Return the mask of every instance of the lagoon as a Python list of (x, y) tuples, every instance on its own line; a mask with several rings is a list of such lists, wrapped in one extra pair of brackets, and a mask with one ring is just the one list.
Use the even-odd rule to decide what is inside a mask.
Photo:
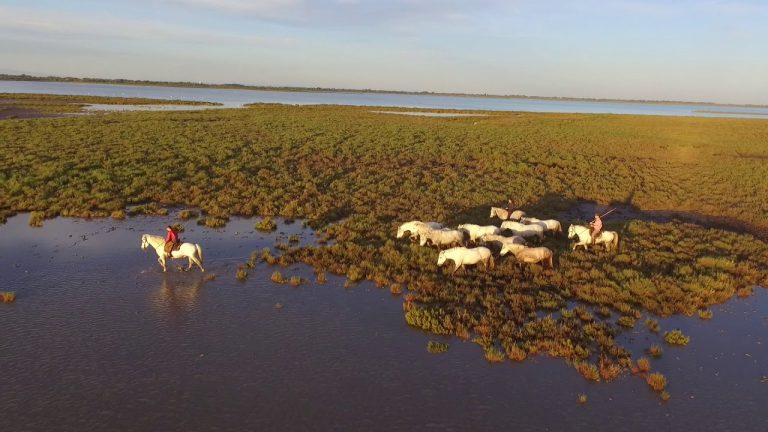
[(0, 81), (0, 93), (24, 93), (121, 97), (134, 97), (216, 102), (227, 108), (235, 108), (254, 103), (272, 103), (302, 105), (340, 105), (434, 109), (568, 113), (623, 114), (673, 116), (752, 118), (768, 119), (768, 108), (682, 104), (582, 101), (568, 100), (550, 100), (527, 98), (505, 98), (362, 92), (267, 91), (257, 90), (198, 88), (76, 83), (17, 81)]

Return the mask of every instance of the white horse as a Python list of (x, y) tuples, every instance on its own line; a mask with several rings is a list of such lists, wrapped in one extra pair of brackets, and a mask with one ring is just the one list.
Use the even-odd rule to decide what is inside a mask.
[(420, 245), (423, 246), (430, 242), (439, 248), (446, 246), (463, 245), (465, 240), (465, 232), (460, 230), (453, 230), (442, 229), (438, 230), (430, 230), (421, 235), (420, 240)]
[(524, 217), (520, 219), (522, 223), (530, 225), (538, 225), (542, 227), (546, 232), (550, 232), (555, 235), (562, 233), (562, 227), (560, 222), (556, 220), (552, 219), (543, 220), (533, 217)]
[[(199, 244), (187, 243), (182, 243), (179, 248), (171, 253), (171, 257), (174, 259), (188, 258), (189, 262), (187, 270), (191, 270), (193, 262), (204, 272), (203, 264), (202, 250)], [(158, 261), (162, 267), (164, 272), (167, 270), (166, 263), (166, 255), (164, 249), (165, 241), (164, 237), (147, 234), (142, 235), (141, 249), (145, 250), (150, 246), (155, 249), (158, 256)]]
[(418, 240), (426, 231), (434, 229), (442, 229), (443, 225), (436, 222), (424, 222), (413, 220), (415, 221), (410, 221), (403, 224), (398, 228), (397, 234), (397, 238), (403, 238), (406, 234), (410, 236), (410, 238)]
[(513, 211), (510, 218), (509, 211), (503, 208), (495, 207), (491, 207), (490, 218), (497, 217), (502, 220), (506, 220), (510, 219), (515, 220), (520, 220), (521, 218), (527, 216), (525, 212), (521, 210), (517, 210)]
[(504, 243), (500, 251), (500, 256), (504, 256), (511, 252), (512, 254), (516, 256), (518, 252), (528, 248), (525, 244), (513, 243)]
[(553, 252), (549, 249), (545, 247), (537, 247), (533, 248), (525, 248), (519, 251), (515, 255), (518, 263), (524, 264), (544, 262), (546, 264), (551, 268), (554, 268), (553, 261)]
[(471, 241), (476, 242), (478, 238), (484, 235), (496, 235), (500, 234), (500, 229), (497, 227), (492, 225), (486, 226), (482, 226), (474, 224), (463, 224), (458, 226), (458, 229), (467, 232)]
[(440, 268), (448, 259), (454, 262), (454, 269), (451, 274), (452, 276), (458, 270), (462, 268), (466, 265), (473, 265), (482, 262), (486, 270), (493, 269), (495, 265), (493, 257), (490, 250), (485, 247), (470, 248), (460, 247), (456, 247), (440, 252), (437, 263)]
[[(592, 239), (590, 229), (589, 227), (581, 225), (570, 225), (568, 232), (568, 238), (571, 239), (578, 238), (578, 242), (574, 243), (572, 250), (575, 250), (578, 246), (582, 246), (585, 250), (588, 250), (588, 245), (592, 245)], [(614, 231), (602, 231), (595, 240), (594, 244), (605, 244), (608, 251), (610, 251), (618, 247), (619, 237), (618, 233)]]
[(479, 243), (484, 246), (492, 246), (496, 249), (501, 250), (500, 255), (503, 256), (510, 251), (515, 252), (521, 248), (525, 247), (525, 241), (522, 237), (518, 236), (507, 237), (499, 235), (485, 235), (479, 238)]
[(540, 240), (544, 240), (544, 230), (541, 226), (537, 225), (526, 225), (519, 222), (511, 221), (504, 221), (501, 225), (501, 230), (508, 230), (512, 231), (513, 235), (520, 236), (527, 239), (528, 238), (535, 237)]

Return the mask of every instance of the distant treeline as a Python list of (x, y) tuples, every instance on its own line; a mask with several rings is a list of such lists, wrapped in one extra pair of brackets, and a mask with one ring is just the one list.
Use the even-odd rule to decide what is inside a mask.
[(13, 81), (71, 82), (76, 83), (112, 84), (125, 85), (160, 86), (198, 88), (231, 89), (273, 91), (311, 92), (379, 93), (384, 94), (423, 95), (462, 97), (474, 97), (508, 99), (528, 99), (562, 101), (610, 102), (666, 104), (677, 105), (692, 105), (751, 107), (764, 108), (768, 105), (746, 104), (730, 104), (707, 102), (623, 99), (560, 97), (556, 97), (521, 95), (497, 95), (484, 93), (478, 94), (443, 92), (383, 90), (371, 89), (354, 89), (290, 86), (268, 86), (248, 85), (232, 83), (215, 84), (199, 82), (165, 81), (156, 81), (144, 80), (65, 77), (0, 74), (0, 80)]

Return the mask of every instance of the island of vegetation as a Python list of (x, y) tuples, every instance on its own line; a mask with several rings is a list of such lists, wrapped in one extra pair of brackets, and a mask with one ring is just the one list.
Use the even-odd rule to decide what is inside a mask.
[[(289, 243), (278, 258), (266, 253), (263, 260), (278, 266), (301, 261), (315, 267), (325, 281), (325, 272), (346, 275), (351, 285), (364, 279), (402, 295), (405, 322), (436, 335), (451, 335), (480, 344), (488, 361), (521, 360), (542, 354), (563, 358), (588, 379), (609, 381), (624, 373), (638, 373), (665, 400), (667, 382), (647, 358), (637, 360), (616, 336), (630, 328), (645, 328), (649, 336), (647, 351), (654, 358), (662, 355), (662, 347), (697, 343), (681, 332), (659, 326), (658, 318), (678, 314), (712, 317), (709, 307), (768, 285), (768, 163), (768, 123), (762, 120), (573, 114), (485, 113), (483, 117), (440, 118), (379, 115), (364, 107), (263, 105), (213, 111), (116, 113), (93, 116), (0, 121), (0, 221), (15, 213), (31, 211), (35, 226), (55, 216), (121, 218), (131, 214), (163, 214), (179, 206), (199, 209), (200, 223), (221, 226), (231, 215), (304, 218), (327, 243), (312, 247)], [(491, 271), (468, 270), (454, 278), (437, 266), (438, 251), (394, 237), (400, 223), (411, 220), (438, 221), (451, 226), (469, 222), (490, 224), (489, 209), (513, 197), (531, 216), (560, 219), (566, 225), (590, 217), (594, 208), (622, 207), (628, 216), (607, 219), (607, 229), (618, 231), (622, 239), (617, 251), (572, 251), (566, 239), (548, 236), (542, 243), (556, 253), (554, 270), (535, 265), (523, 271), (512, 258), (499, 258)]]
[(93, 104), (108, 105), (174, 105), (197, 106), (217, 106), (222, 105), (217, 103), (182, 100), (171, 100), (140, 98), (127, 98), (92, 96), (58, 95), (14, 93), (0, 93), (0, 120), (7, 119), (48, 117), (86, 113), (85, 107)]

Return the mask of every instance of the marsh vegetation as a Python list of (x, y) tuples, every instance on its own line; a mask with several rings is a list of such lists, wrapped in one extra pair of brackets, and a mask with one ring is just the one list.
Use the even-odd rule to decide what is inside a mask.
[[(644, 322), (654, 344), (662, 341), (657, 316), (692, 315), (738, 295), (749, 295), (755, 285), (766, 285), (768, 188), (768, 121), (752, 120), (593, 115), (496, 113), (475, 119), (379, 116), (364, 108), (258, 105), (246, 109), (209, 112), (124, 113), (90, 117), (2, 121), (0, 128), (0, 220), (19, 211), (37, 211), (36, 223), (53, 216), (106, 217), (125, 209), (131, 214), (159, 214), (171, 204), (201, 208), (200, 225), (222, 227), (231, 215), (302, 218), (329, 244), (307, 248), (290, 241), (277, 258), (268, 251), (262, 257), (269, 264), (307, 263), (318, 270), (318, 280), (325, 280), (325, 272), (346, 276), (348, 288), (366, 279), (401, 294), (406, 323), (434, 334), (451, 335), (480, 344), (488, 361), (521, 360), (540, 353), (565, 359), (587, 379), (609, 381), (633, 367), (632, 353), (618, 342), (619, 333)], [(398, 224), (410, 220), (437, 220), (453, 226), (464, 223), (491, 224), (487, 210), (513, 196), (533, 217), (558, 219), (564, 211), (586, 202), (598, 207), (615, 203), (643, 210), (665, 210), (700, 221), (710, 217), (730, 223), (738, 232), (683, 221), (608, 220), (606, 228), (622, 233), (619, 251), (571, 251), (565, 239), (547, 236), (542, 243), (557, 256), (555, 270), (532, 264), (524, 274), (511, 257), (498, 260), (494, 269), (485, 272), (469, 271), (453, 279), (436, 265), (438, 251), (394, 238)], [(277, 284), (290, 282), (277, 270), (271, 277)]]

